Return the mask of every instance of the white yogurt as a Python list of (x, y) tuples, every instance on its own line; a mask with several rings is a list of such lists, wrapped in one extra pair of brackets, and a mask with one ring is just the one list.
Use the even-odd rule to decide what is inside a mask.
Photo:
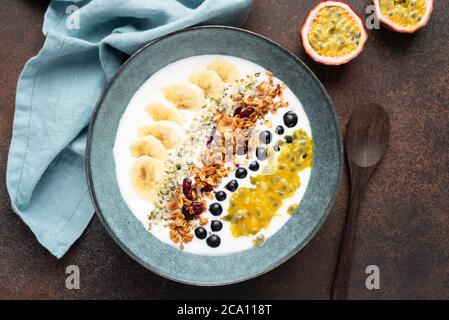
[[(237, 57), (217, 55), (203, 55), (186, 58), (166, 66), (150, 77), (134, 95), (127, 107), (121, 119), (118, 129), (113, 152), (116, 166), (116, 175), (121, 195), (134, 215), (148, 228), (148, 214), (153, 210), (153, 205), (140, 198), (134, 189), (129, 174), (134, 160), (129, 149), (131, 143), (138, 137), (137, 129), (152, 122), (151, 117), (144, 109), (151, 102), (163, 102), (169, 104), (165, 99), (160, 88), (179, 82), (186, 81), (193, 72), (203, 69), (212, 61), (218, 58), (226, 59), (237, 66), (242, 76), (259, 72), (266, 72), (264, 68), (252, 62)], [(294, 196), (284, 201), (276, 216), (272, 220), (268, 229), (264, 229), (254, 236), (234, 238), (230, 230), (230, 223), (212, 215), (207, 211), (201, 215), (209, 219), (209, 224), (204, 228), (210, 233), (210, 220), (220, 220), (223, 224), (223, 229), (216, 233), (221, 239), (221, 245), (216, 248), (209, 247), (206, 242), (195, 237), (190, 243), (185, 244), (184, 251), (196, 254), (209, 255), (219, 255), (242, 251), (253, 247), (253, 240), (258, 236), (263, 235), (266, 239), (275, 233), (286, 223), (290, 216), (287, 212), (287, 208), (293, 204), (297, 204), (302, 198), (308, 185), (311, 169), (306, 169), (300, 172), (301, 185), (296, 192)], [(289, 101), (289, 107), (280, 109), (276, 114), (269, 114), (265, 117), (273, 122), (273, 126), (270, 130), (273, 134), (273, 143), (297, 129), (302, 129), (312, 138), (312, 134), (309, 122), (300, 102), (288, 87), (284, 90), (284, 100)], [(273, 131), (277, 125), (283, 125), (282, 115), (291, 109), (298, 115), (298, 124), (293, 128), (288, 128), (284, 126), (285, 132), (283, 136), (276, 135)], [(169, 237), (168, 228), (161, 226), (151, 228), (150, 232), (160, 240), (170, 245), (175, 246)], [(226, 213), (231, 193), (223, 187), (231, 180), (236, 178), (232, 172), (214, 191), (223, 190), (228, 194), (226, 200), (220, 203), (223, 208), (222, 218)], [(259, 161), (261, 169), (256, 172), (248, 171), (248, 176), (244, 179), (237, 179), (240, 187), (251, 187), (249, 177), (260, 173), (266, 161)], [(188, 128), (194, 114), (190, 111), (182, 111), (186, 120), (183, 126), (184, 129)], [(257, 130), (262, 129), (264, 125), (258, 125)], [(216, 200), (208, 201), (208, 206)]]

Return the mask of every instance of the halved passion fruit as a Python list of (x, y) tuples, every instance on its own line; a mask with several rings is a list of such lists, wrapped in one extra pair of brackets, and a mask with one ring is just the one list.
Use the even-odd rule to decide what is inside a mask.
[(316, 61), (328, 65), (340, 65), (348, 62), (356, 57), (362, 51), (367, 38), (367, 33), (361, 19), (351, 8), (348, 4), (340, 1), (324, 1), (317, 4), (309, 13), (301, 30), (301, 36), (303, 45), (307, 54)]
[(412, 33), (423, 27), (428, 23), (433, 7), (433, 0), (373, 0), (375, 6), (376, 14), (379, 20), (395, 31), (406, 33)]

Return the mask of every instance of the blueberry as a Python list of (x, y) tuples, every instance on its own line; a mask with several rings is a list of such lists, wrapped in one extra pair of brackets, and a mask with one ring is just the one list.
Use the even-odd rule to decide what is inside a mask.
[(246, 177), (247, 175), (247, 170), (244, 168), (238, 168), (236, 171), (235, 176), (240, 179), (242, 179)]
[(270, 133), (271, 132), (266, 130), (259, 133), (259, 139), (262, 144), (269, 144), (271, 142), (272, 138), (272, 134)]
[(294, 127), (298, 123), (298, 119), (297, 115), (293, 112), (291, 111), (287, 111), (289, 112), (285, 113), (283, 117), (284, 123), (288, 128)]
[(222, 212), (223, 211), (222, 206), (218, 203), (214, 203), (209, 206), (209, 210), (213, 216), (219, 216)]
[(257, 171), (259, 169), (259, 165), (257, 161), (253, 161), (249, 166), (249, 169), (253, 171)]
[(217, 220), (213, 220), (211, 223), (211, 230), (217, 232), (221, 230), (223, 226), (221, 222)]
[(205, 239), (207, 235), (207, 231), (203, 227), (199, 227), (195, 229), (195, 234), (197, 238), (201, 239)]
[(267, 152), (265, 148), (261, 147), (257, 147), (256, 152), (256, 157), (260, 160), (262, 161), (266, 159), (267, 157)]
[(220, 237), (216, 235), (210, 235), (212, 236), (208, 237), (206, 241), (209, 246), (213, 248), (215, 248), (219, 246), (221, 242)]
[(216, 200), (220, 201), (224, 201), (225, 200), (227, 196), (225, 192), (223, 191), (219, 191), (215, 193), (215, 196)]
[(276, 134), (281, 135), (284, 133), (284, 129), (283, 126), (279, 125), (280, 126), (277, 126), (275, 130)]
[(285, 139), (286, 143), (291, 144), (293, 142), (293, 138), (290, 136), (285, 136)]
[(236, 180), (232, 180), (228, 182), (225, 187), (226, 189), (232, 192), (236, 191), (238, 188), (238, 182)]
[(280, 150), (280, 146), (276, 144), (276, 145), (273, 146), (273, 150), (277, 152), (281, 151)]

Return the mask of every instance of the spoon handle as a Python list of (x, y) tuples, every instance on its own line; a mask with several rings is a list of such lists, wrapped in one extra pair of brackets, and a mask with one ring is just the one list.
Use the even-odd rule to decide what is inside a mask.
[(365, 179), (361, 179), (363, 174), (362, 170), (359, 171), (355, 170), (352, 175), (351, 180), (351, 190), (349, 211), (346, 216), (341, 243), (339, 250), (336, 270), (332, 287), (331, 296), (331, 300), (343, 300), (347, 298), (352, 262), (353, 251), (356, 235), (357, 219), (361, 201), (366, 187), (361, 182)]

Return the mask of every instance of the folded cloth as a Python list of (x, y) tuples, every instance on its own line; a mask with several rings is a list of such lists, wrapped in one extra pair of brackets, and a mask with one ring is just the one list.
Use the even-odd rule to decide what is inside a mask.
[(246, 18), (253, 0), (83, 0), (53, 0), (46, 13), (43, 29), (46, 40), (39, 54), (27, 62), (21, 74), (17, 87), (15, 116), (7, 169), (7, 186), (13, 209), (31, 229), (40, 243), (59, 259), (84, 231), (94, 212), (88, 192), (84, 168), (84, 156), (87, 126), (96, 102), (107, 82), (126, 58), (151, 40), (176, 30), (199, 24), (216, 24), (241, 25)]

